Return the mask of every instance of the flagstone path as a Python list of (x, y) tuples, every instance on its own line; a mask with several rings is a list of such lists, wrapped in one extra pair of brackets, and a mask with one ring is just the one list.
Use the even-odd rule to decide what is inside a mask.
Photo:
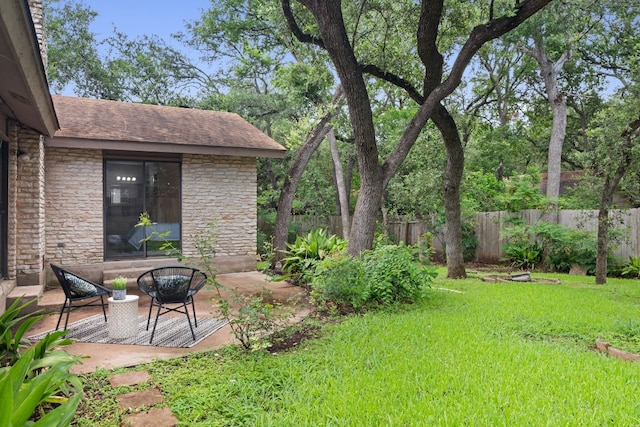
[(164, 406), (164, 400), (161, 392), (157, 387), (153, 387), (152, 381), (150, 375), (145, 371), (136, 371), (120, 374), (116, 374), (109, 377), (109, 381), (112, 387), (127, 386), (134, 386), (147, 382), (151, 383), (152, 388), (145, 390), (136, 391), (122, 394), (117, 397), (118, 405), (121, 411), (124, 415), (121, 425), (132, 427), (172, 427), (177, 425), (178, 421), (168, 407)]

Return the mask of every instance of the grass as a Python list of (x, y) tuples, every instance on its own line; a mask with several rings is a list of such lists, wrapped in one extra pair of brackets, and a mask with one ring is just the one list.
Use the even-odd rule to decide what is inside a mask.
[[(322, 338), (305, 342), (296, 350), (274, 355), (263, 352), (245, 354), (231, 348), (141, 366), (151, 373), (154, 383), (162, 389), (168, 406), (184, 425), (195, 426), (504, 426), (603, 426), (640, 425), (640, 364), (609, 358), (592, 350), (596, 337), (609, 342), (615, 347), (640, 353), (640, 281), (612, 279), (604, 286), (595, 285), (592, 277), (545, 275), (562, 279), (560, 285), (533, 283), (484, 283), (474, 276), (464, 280), (447, 280), (442, 269), (429, 299), (417, 304), (355, 317), (325, 328)], [(78, 420), (78, 425), (115, 425), (106, 418), (102, 408), (102, 421)]]

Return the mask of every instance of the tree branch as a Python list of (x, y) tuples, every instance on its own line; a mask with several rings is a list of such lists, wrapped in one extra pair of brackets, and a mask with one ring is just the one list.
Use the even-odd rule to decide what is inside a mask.
[(393, 176), (417, 139), (419, 134), (427, 121), (433, 115), (435, 110), (443, 99), (454, 91), (459, 85), (466, 68), (477, 51), (487, 42), (508, 33), (553, 0), (526, 0), (517, 6), (515, 15), (501, 17), (475, 27), (466, 41), (455, 60), (448, 77), (430, 92), (416, 114), (406, 128), (404, 133), (393, 151), (387, 158), (383, 165), (384, 176)]
[(324, 49), (325, 48), (324, 43), (322, 39), (309, 34), (303, 32), (301, 28), (299, 27), (295, 18), (290, 4), (290, 0), (282, 0), (281, 3), (283, 12), (288, 25), (295, 37), (301, 42), (306, 43), (314, 44)]
[(381, 69), (379, 66), (371, 64), (360, 65), (361, 71), (386, 81), (404, 90), (416, 103), (421, 104), (424, 102), (424, 96), (417, 91), (410, 82), (399, 76)]

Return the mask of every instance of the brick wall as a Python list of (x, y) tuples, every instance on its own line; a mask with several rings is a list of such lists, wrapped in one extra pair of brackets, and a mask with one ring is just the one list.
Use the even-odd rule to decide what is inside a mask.
[(102, 152), (95, 150), (88, 150), (57, 148), (47, 148), (45, 189), (46, 195), (46, 261), (66, 265), (78, 265), (99, 263), (103, 262), (103, 171)]
[[(255, 158), (184, 155), (183, 159), (182, 176), (182, 214), (184, 249), (185, 255), (194, 256), (193, 236), (206, 231), (208, 222), (215, 221), (216, 251), (216, 264), (220, 264), (219, 271), (240, 271), (255, 268), (257, 211), (256, 204), (257, 179)], [(221, 266), (225, 261), (234, 262), (236, 266)]]

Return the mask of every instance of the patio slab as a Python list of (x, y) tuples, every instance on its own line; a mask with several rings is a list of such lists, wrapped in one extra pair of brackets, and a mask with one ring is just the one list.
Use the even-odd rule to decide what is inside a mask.
[[(164, 347), (76, 342), (64, 349), (73, 354), (86, 357), (81, 362), (72, 368), (72, 372), (78, 374), (94, 372), (98, 368), (112, 369), (120, 367), (130, 367), (160, 359), (176, 358), (191, 353), (214, 349), (234, 343), (235, 339), (229, 326), (228, 324), (190, 348), (174, 348)], [(258, 294), (264, 286), (272, 291), (271, 299), (284, 303), (304, 291), (300, 287), (284, 282), (267, 282), (267, 277), (262, 273), (254, 271), (248, 272), (221, 274), (216, 277), (217, 281), (227, 288), (253, 294)], [(215, 302), (216, 291), (204, 287), (196, 296), (195, 300), (196, 310), (199, 317), (213, 316), (213, 309)], [(59, 308), (58, 311), (38, 322), (34, 326), (29, 332), (30, 335), (50, 330), (55, 328), (59, 312)], [(99, 307), (88, 307), (71, 312), (69, 323), (73, 322), (102, 312)], [(127, 290), (131, 294), (140, 295), (138, 314), (142, 316), (148, 316), (150, 298), (141, 294), (138, 290)], [(64, 300), (61, 289), (45, 291), (44, 300), (56, 303), (62, 298), (61, 305)], [(298, 316), (304, 316), (308, 309), (304, 307), (299, 307)]]

